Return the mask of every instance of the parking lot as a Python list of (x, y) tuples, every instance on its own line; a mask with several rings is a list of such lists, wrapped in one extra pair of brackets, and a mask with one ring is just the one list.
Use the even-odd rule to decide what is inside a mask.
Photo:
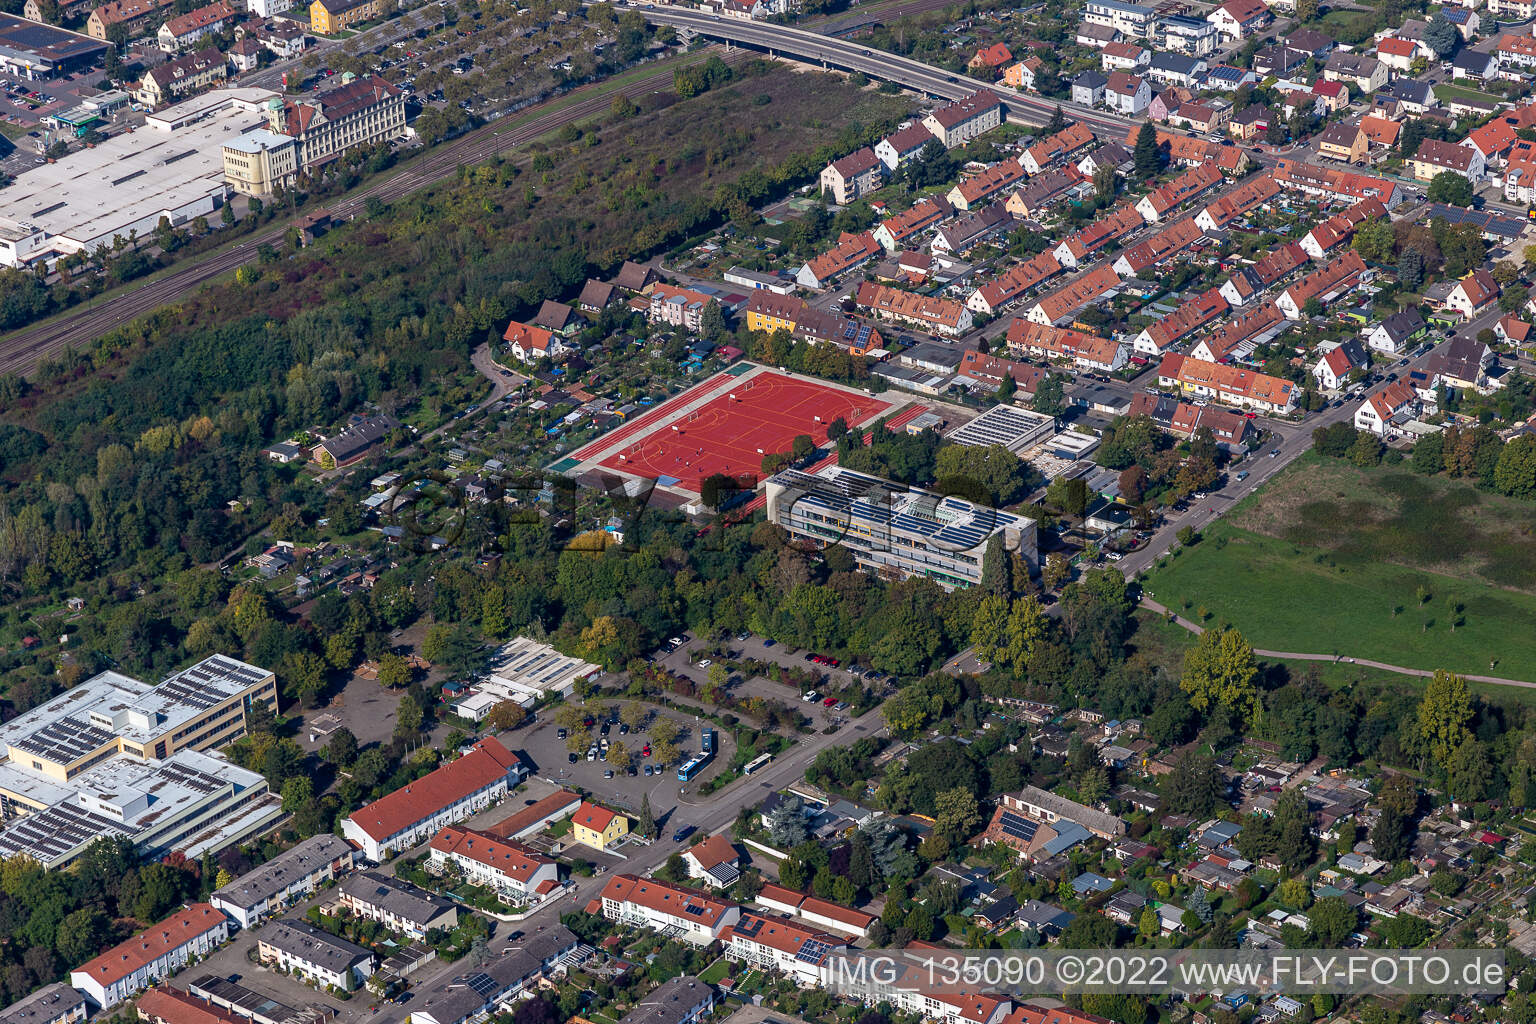
[[(889, 678), (868, 682), (851, 674), (858, 666), (819, 664), (807, 660), (808, 652), (751, 635), (739, 635), (725, 643), (728, 650), (735, 653), (731, 660), (757, 660), (820, 673), (823, 682), (813, 685), (818, 697), (814, 702), (805, 702), (800, 688), (757, 676), (746, 678), (734, 675), (730, 691), (738, 697), (753, 696), (785, 703), (795, 703), (819, 727), (832, 724), (845, 717), (846, 709), (838, 710), (823, 703), (825, 694), (851, 687), (874, 686), (877, 692), (894, 688)], [(702, 688), (708, 682), (709, 658), (705, 653), (709, 646), (687, 633), (680, 635), (687, 641), (681, 646), (670, 650), (665, 646), (651, 657), (654, 662), (674, 673), (691, 679)]]
[[(684, 759), (699, 751), (701, 729), (709, 725), (675, 710), (653, 708), (652, 720), (643, 730), (620, 733), (623, 724), (609, 726), (609, 743), (622, 741), (633, 756), (636, 773), (633, 777), (598, 758), (588, 761), (584, 751), (572, 763), (566, 740), (560, 737), (553, 711), (542, 712), (534, 725), (501, 735), (502, 742), (528, 756), (535, 766), (534, 776), (554, 786), (575, 786), (592, 794), (600, 803), (637, 815), (643, 798), (648, 796), (656, 819), (673, 828), (665, 814), (678, 805), (680, 791), (708, 779), (728, 765), (735, 751), (733, 738), (716, 729), (717, 754), (713, 762), (686, 786), (677, 779), (677, 762), (660, 768), (652, 758), (641, 756), (657, 718), (668, 717), (683, 731), (675, 743)], [(622, 707), (626, 700), (611, 699), (593, 702), (588, 706), (598, 723), (592, 731), (595, 739), (600, 739), (601, 709)], [(646, 776), (645, 767), (651, 767), (656, 774)]]

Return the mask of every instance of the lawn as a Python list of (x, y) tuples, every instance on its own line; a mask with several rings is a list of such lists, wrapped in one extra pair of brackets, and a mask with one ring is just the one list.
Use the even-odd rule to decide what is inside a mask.
[(1436, 98), (1440, 100), (1462, 99), (1467, 100), (1490, 100), (1497, 101), (1502, 98), (1497, 96), (1471, 88), (1456, 85), (1436, 84), (1434, 90)]
[(1374, 11), (1356, 10), (1334, 10), (1327, 13), (1321, 20), (1322, 29), (1343, 43), (1354, 45), (1362, 42), (1371, 36), (1378, 24), (1378, 16)]
[(718, 959), (699, 975), (700, 980), (711, 985), (716, 985), (730, 973), (731, 963), (726, 958), (722, 957)]
[[(1204, 608), (1209, 623), (1232, 622), (1256, 648), (1358, 657), (1419, 669), (1445, 668), (1536, 682), (1536, 635), (1528, 627), (1536, 613), (1536, 507), (1478, 491), (1464, 481), (1417, 476), (1400, 465), (1365, 470), (1313, 453), (1303, 457), (1205, 533), (1201, 542), (1149, 573), (1145, 588), (1155, 599), (1194, 620)], [(1177, 638), (1146, 630), (1145, 641), (1160, 646)], [(1319, 666), (1341, 683), (1348, 669)]]

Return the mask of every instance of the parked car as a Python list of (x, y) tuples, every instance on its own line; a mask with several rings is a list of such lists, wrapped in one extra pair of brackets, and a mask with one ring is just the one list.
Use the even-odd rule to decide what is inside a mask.
[(802, 700), (807, 703), (815, 701), (819, 695), (817, 691), (812, 690), (802, 696)]

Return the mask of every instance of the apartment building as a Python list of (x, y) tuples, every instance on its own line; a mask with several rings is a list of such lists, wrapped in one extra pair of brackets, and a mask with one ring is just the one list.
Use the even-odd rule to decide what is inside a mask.
[(874, 147), (874, 151), (888, 172), (893, 172), (907, 162), (919, 156), (926, 144), (937, 140), (924, 122), (915, 122), (890, 134)]
[(458, 923), (457, 904), (445, 897), (426, 891), (407, 881), (376, 871), (362, 871), (344, 878), (338, 889), (338, 904), (355, 916), (380, 923), (392, 931), (403, 934), (414, 940), (424, 940), (429, 932), (435, 929), (453, 929)]
[(1102, 25), (1115, 29), (1128, 38), (1149, 39), (1158, 23), (1157, 8), (1151, 5), (1131, 3), (1120, 0), (1089, 0), (1083, 7), (1082, 17), (1087, 24)]
[(1421, 142), (1417, 151), (1405, 160), (1416, 180), (1429, 182), (1440, 173), (1448, 172), (1459, 175), (1475, 185), (1480, 183), (1486, 172), (1486, 160), (1481, 152), (1471, 147), (1433, 139), (1426, 139)]
[(354, 843), (368, 860), (378, 863), (435, 835), (438, 831), (496, 803), (527, 776), (528, 766), (496, 739), (488, 736), (477, 742), (468, 753), (351, 814), (343, 823), (343, 837)]
[(730, 960), (763, 970), (773, 970), (785, 975), (802, 987), (825, 986), (829, 980), (830, 957), (847, 951), (847, 941), (825, 931), (794, 921), (746, 911), (724, 937), (725, 955)]
[(923, 119), (924, 126), (948, 149), (964, 145), (1001, 124), (1004, 112), (1002, 101), (991, 91), (979, 90), (970, 96), (936, 109)]
[(1277, 415), (1285, 414), (1294, 410), (1300, 391), (1293, 382), (1243, 368), (1214, 363), (1175, 353), (1164, 355), (1158, 370), (1159, 385), (1179, 390), (1185, 393), (1214, 400), (1220, 403)]
[(1145, 226), (1146, 222), (1133, 206), (1124, 203), (1062, 241), (1052, 252), (1061, 265), (1068, 268), (1077, 268), (1092, 254), (1112, 242), (1117, 241)]
[(558, 862), (514, 840), (501, 838), (491, 833), (458, 826), (451, 826), (439, 832), (430, 842), (428, 868), (436, 873), (442, 873), (451, 867), (472, 884), (487, 886), (495, 891), (502, 900), (516, 906), (523, 906), (559, 887)]
[(1339, 203), (1353, 203), (1366, 199), (1378, 199), (1388, 211), (1392, 209), (1403, 199), (1402, 191), (1389, 180), (1359, 173), (1317, 166), (1280, 157), (1271, 173), (1283, 188), (1326, 198)]
[(161, 25), (157, 37), (160, 50), (169, 53), (179, 52), (204, 37), (219, 32), (236, 17), (236, 13), (228, 2), (221, 2), (198, 8), (186, 14), (171, 18)]
[(173, 6), (174, 0), (109, 0), (91, 11), (86, 23), (87, 34), (98, 40), (109, 41), (109, 32), (120, 28), (126, 38), (131, 39), (141, 35), (162, 17), (164, 11)]
[(980, 506), (956, 497), (936, 495), (837, 467), (829, 467), (814, 475), (791, 470), (776, 475), (767, 482), (767, 516), (796, 539), (819, 545), (841, 544), (864, 571), (892, 580), (924, 575), (948, 590), (979, 583), (984, 548), (994, 535), (1002, 538), (1006, 550), (1015, 551), (1031, 566), (1038, 560), (1036, 524), (1030, 519)]
[(597, 850), (605, 850), (615, 845), (629, 835), (629, 822), (626, 815), (586, 800), (572, 816), (572, 839)]
[(303, 920), (290, 918), (276, 921), (265, 926), (258, 935), (257, 948), (258, 959), (263, 965), (295, 974), (319, 986), (330, 986), (346, 992), (355, 991), (376, 969), (376, 959), (373, 953), (361, 946), (331, 934)]
[(1049, 165), (1074, 153), (1093, 143), (1095, 138), (1092, 132), (1086, 125), (1078, 122), (1036, 143), (1026, 151), (1022, 161), (1023, 168), (1033, 175), (1042, 173)]
[(873, 282), (866, 281), (860, 283), (855, 293), (855, 301), (878, 318), (903, 323), (936, 335), (959, 336), (970, 330), (973, 324), (972, 312), (964, 305), (952, 300), (903, 291)]
[(243, 928), (248, 928), (270, 916), (280, 913), (300, 900), (313, 894), (320, 886), (346, 874), (355, 865), (355, 852), (351, 845), (331, 834), (321, 834), (306, 839), (262, 865), (244, 874), (211, 894), (210, 903), (227, 914)]
[(880, 187), (882, 181), (884, 166), (874, 151), (868, 147), (864, 147), (828, 164), (821, 173), (820, 192), (823, 196), (830, 192), (837, 205), (847, 205)]
[(207, 48), (172, 59), (146, 72), (134, 96), (140, 103), (153, 108), (157, 108), (228, 78), (227, 60), (215, 46)]
[(269, 126), (273, 132), (292, 138), (298, 147), (298, 171), (307, 172), (332, 160), (340, 154), (357, 147), (373, 145), (404, 137), (406, 127), (405, 94), (397, 87), (376, 76), (370, 76), (350, 81), (310, 99), (290, 98), (270, 106), (268, 112)]
[(380, 17), (379, 0), (313, 0), (309, 8), (312, 31), (324, 35), (332, 35), (358, 24)]
[(70, 971), (70, 985), (82, 993), (97, 1011), (111, 1009), (137, 993), (170, 976), (196, 958), (205, 957), (229, 938), (229, 922), (222, 912), (210, 904), (197, 902)]
[(718, 940), (740, 919), (741, 909), (736, 903), (710, 896), (697, 890), (675, 885), (653, 878), (642, 878), (628, 873), (612, 876), (597, 898), (588, 904), (587, 913), (600, 913), (606, 918), (626, 925), (666, 931), (696, 945), (705, 945)]

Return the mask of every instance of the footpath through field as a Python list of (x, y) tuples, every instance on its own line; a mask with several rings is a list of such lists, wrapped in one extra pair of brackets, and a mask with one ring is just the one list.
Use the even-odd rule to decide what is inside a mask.
[[(1393, 665), (1366, 659), (1334, 655), (1254, 649), (1254, 654), (1259, 657), (1278, 659), (1355, 664), (1390, 672), (1416, 677), (1433, 677), (1434, 671)], [(1467, 680), (1496, 685), (1532, 689), (1536, 689), (1536, 682), (1517, 680), (1493, 676), (1457, 673)], [(1200, 625), (1173, 613), (1171, 621), (1198, 636), (1206, 630)], [(1144, 594), (1141, 598), (1141, 606), (1165, 617), (1170, 617), (1170, 610)]]

